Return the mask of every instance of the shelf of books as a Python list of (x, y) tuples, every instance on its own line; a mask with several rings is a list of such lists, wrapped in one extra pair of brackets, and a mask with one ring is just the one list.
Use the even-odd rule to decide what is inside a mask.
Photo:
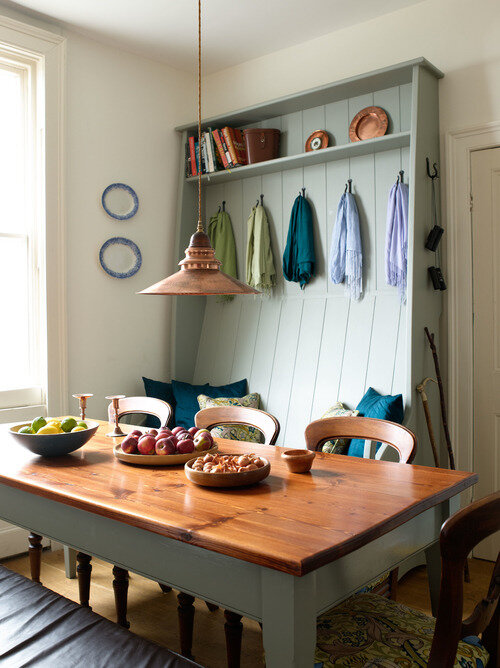
[(247, 164), (246, 152), (241, 130), (226, 127), (221, 130), (210, 130), (202, 133), (202, 141), (201, 154), (196, 136), (189, 136), (186, 148), (186, 181), (191, 182), (198, 180), (198, 171), (201, 158), (202, 180), (221, 182), (243, 178), (338, 160), (410, 146), (410, 132), (400, 132), (376, 138), (278, 158), (252, 164)]

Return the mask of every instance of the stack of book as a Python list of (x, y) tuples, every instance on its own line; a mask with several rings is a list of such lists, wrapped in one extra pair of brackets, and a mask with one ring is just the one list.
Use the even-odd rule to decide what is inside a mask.
[(212, 173), (224, 169), (230, 169), (248, 164), (245, 144), (241, 130), (229, 127), (225, 127), (221, 129), (209, 129), (201, 133), (201, 148), (197, 136), (190, 136), (186, 145), (186, 176), (196, 176), (201, 170), (202, 174)]

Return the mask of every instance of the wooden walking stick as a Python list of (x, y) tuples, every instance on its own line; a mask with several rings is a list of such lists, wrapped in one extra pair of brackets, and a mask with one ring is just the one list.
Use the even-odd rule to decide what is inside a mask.
[(429, 382), (438, 383), (434, 378), (426, 377), (416, 388), (420, 395), (422, 402), (430, 440), (435, 465), (438, 469), (440, 467), (439, 460), (438, 451), (431, 419), (427, 396), (425, 390), (425, 385)]
[[(441, 412), (442, 420), (446, 443), (449, 459), (450, 469), (454, 470), (456, 469), (454, 457), (448, 425), (444, 391), (442, 379), (440, 372), (439, 360), (434, 340), (434, 333), (430, 334), (428, 329), (426, 326), (424, 330), (428, 340), (433, 357), (439, 391)], [(468, 584), (470, 581), (470, 574), (468, 562), (466, 559), (464, 571), (464, 579)]]
[(434, 334), (430, 334), (428, 328), (424, 328), (430, 346), (433, 357), (439, 391), (440, 399), (441, 414), (446, 443), (449, 459), (450, 469), (454, 470), (456, 469), (453, 450), (452, 448), (451, 439), (448, 427), (446, 407), (443, 384), (440, 370), (439, 361), (436, 348), (434, 341)]

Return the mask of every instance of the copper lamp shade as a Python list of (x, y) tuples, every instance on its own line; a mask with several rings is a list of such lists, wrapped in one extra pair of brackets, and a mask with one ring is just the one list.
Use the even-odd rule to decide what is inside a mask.
[(159, 282), (140, 292), (140, 294), (173, 295), (226, 295), (249, 294), (260, 294), (259, 291), (219, 270), (221, 263), (215, 257), (215, 253), (205, 232), (199, 230), (192, 235), (189, 246), (185, 252), (186, 257), (179, 262), (180, 270)]

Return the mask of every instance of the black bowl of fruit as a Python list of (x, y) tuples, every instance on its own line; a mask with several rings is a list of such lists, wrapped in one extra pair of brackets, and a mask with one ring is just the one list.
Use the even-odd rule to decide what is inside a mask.
[(143, 432), (138, 429), (133, 430), (119, 443), (114, 446), (114, 456), (121, 461), (133, 464), (163, 466), (183, 464), (193, 458), (198, 453), (217, 452), (217, 447), (209, 430), (193, 427), (189, 429), (180, 426), (170, 429), (164, 426), (158, 430), (153, 429)]
[(62, 418), (51, 418), (37, 417), (30, 423), (23, 423), (10, 427), (9, 431), (16, 440), (33, 453), (41, 456), (50, 457), (66, 455), (78, 449), (88, 442), (96, 432), (99, 426), (97, 422), (89, 420), (82, 421), (75, 417), (70, 416)]

